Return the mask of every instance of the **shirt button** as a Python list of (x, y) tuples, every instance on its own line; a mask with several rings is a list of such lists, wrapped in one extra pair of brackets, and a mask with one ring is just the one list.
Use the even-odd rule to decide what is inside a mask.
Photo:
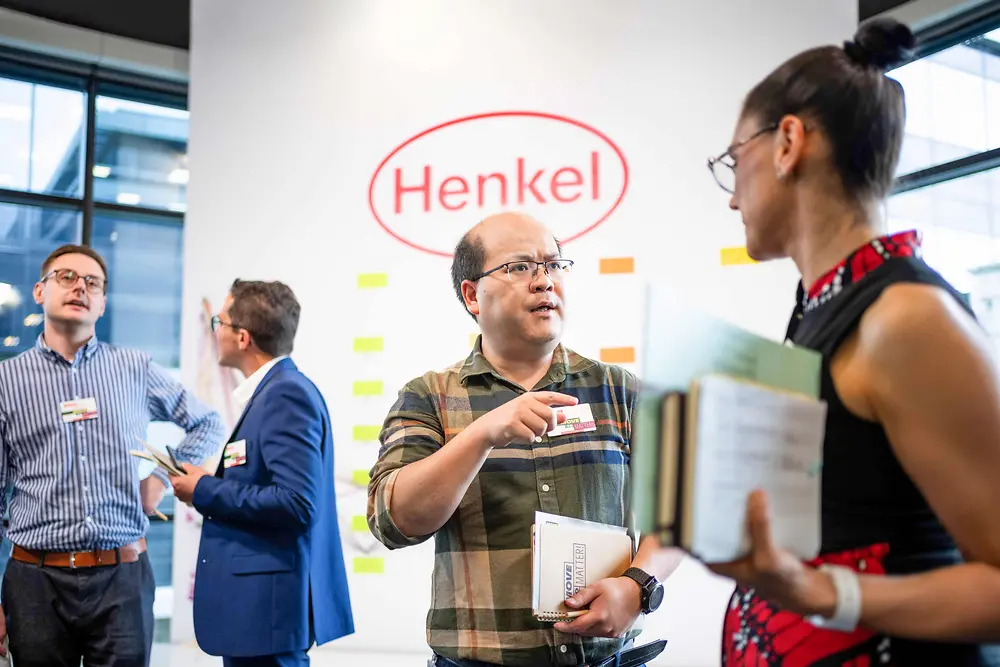
[(563, 653), (567, 653), (568, 649), (566, 645), (561, 645), (559, 648), (560, 652)]
[(86, 455), (81, 455), (80, 458), (81, 461), (84, 462), (85, 462), (87, 458)]
[(89, 523), (93, 523), (93, 521), (92, 517), (88, 516), (87, 518), (86, 516), (86, 521)]
[(200, 561), (204, 564), (207, 563), (207, 559), (203, 559)]
[(550, 489), (549, 485), (547, 484), (543, 484), (541, 488), (543, 492), (548, 492)]

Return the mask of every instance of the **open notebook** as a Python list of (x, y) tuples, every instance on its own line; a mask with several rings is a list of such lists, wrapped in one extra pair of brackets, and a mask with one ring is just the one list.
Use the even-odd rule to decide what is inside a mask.
[(532, 573), (533, 615), (537, 620), (554, 622), (568, 620), (582, 614), (586, 610), (572, 610), (564, 604), (565, 600), (583, 588), (601, 579), (620, 576), (629, 566), (634, 555), (633, 540), (624, 528), (536, 511), (532, 532)]
[(746, 503), (751, 490), (762, 489), (768, 493), (774, 542), (803, 559), (815, 558), (820, 546), (821, 466), (826, 404), (814, 398), (723, 375), (710, 374), (692, 381), (689, 391), (670, 391), (660, 398), (659, 468), (656, 472), (654, 530), (662, 542), (681, 547), (705, 562), (725, 562), (744, 556), (749, 546), (746, 528)]

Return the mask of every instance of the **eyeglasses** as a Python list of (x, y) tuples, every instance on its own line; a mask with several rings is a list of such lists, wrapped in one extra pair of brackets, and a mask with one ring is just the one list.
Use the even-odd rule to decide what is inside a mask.
[(214, 333), (221, 326), (227, 326), (235, 330), (243, 328), (229, 322), (225, 322), (221, 320), (220, 316), (217, 315), (212, 317), (211, 322), (211, 328)]
[(46, 282), (50, 277), (55, 277), (57, 283), (61, 286), (68, 289), (72, 289), (82, 277), (87, 292), (93, 295), (101, 295), (106, 293), (107, 281), (101, 277), (90, 275), (82, 275), (71, 269), (58, 269), (49, 272), (41, 278), (41, 282)]
[(474, 280), (478, 280), (489, 275), (501, 270), (506, 270), (508, 281), (520, 283), (531, 282), (537, 274), (539, 268), (543, 268), (547, 275), (554, 281), (561, 280), (574, 264), (574, 261), (566, 259), (558, 259), (556, 260), (547, 260), (543, 262), (531, 261), (518, 261), (505, 263), (491, 269), (477, 276)]
[(737, 161), (734, 155), (735, 151), (755, 139), (778, 128), (778, 124), (774, 123), (759, 130), (746, 139), (732, 145), (723, 153), (716, 157), (708, 159), (708, 167), (719, 186), (728, 193), (733, 194), (735, 190), (736, 171)]

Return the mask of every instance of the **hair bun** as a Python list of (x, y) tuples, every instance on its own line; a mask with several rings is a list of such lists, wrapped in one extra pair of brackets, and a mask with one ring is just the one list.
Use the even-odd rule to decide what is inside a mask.
[(884, 72), (909, 60), (915, 47), (915, 37), (907, 26), (893, 19), (887, 18), (877, 18), (865, 22), (859, 28), (853, 40), (844, 42), (844, 51), (851, 60), (862, 67), (873, 68)]

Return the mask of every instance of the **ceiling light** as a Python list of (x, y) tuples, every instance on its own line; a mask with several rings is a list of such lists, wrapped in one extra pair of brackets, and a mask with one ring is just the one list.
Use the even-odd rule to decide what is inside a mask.
[(0, 311), (5, 307), (18, 307), (21, 303), (21, 296), (17, 288), (10, 284), (2, 282), (0, 282)]
[(122, 192), (117, 195), (116, 200), (119, 204), (126, 205), (136, 205), (140, 203), (141, 199), (140, 195), (135, 193)]
[(168, 182), (172, 184), (185, 185), (189, 183), (189, 170), (182, 168), (176, 168), (170, 172), (167, 178)]
[(183, 213), (187, 211), (187, 207), (186, 203), (178, 202), (171, 202), (166, 205), (169, 210)]
[(25, 317), (24, 322), (24, 326), (29, 327), (35, 327), (41, 325), (44, 319), (42, 313), (33, 313)]
[(13, 336), (7, 336), (3, 341), (5, 347), (16, 347), (20, 342), (20, 338)]
[(94, 177), (99, 178), (106, 178), (110, 175), (111, 171), (111, 167), (106, 165), (94, 165), (92, 172)]

